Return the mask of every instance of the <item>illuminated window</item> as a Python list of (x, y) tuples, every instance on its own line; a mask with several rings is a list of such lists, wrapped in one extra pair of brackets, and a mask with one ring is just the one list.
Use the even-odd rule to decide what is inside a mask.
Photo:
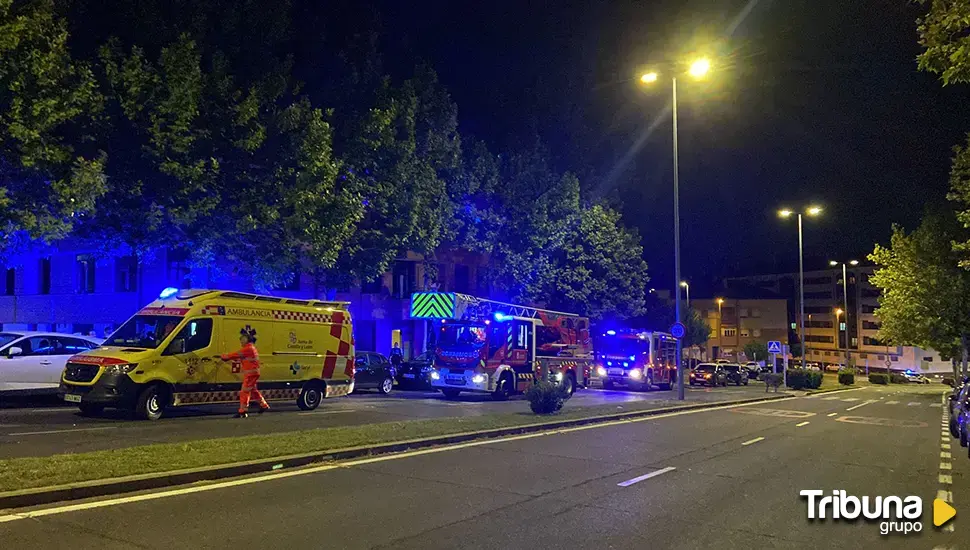
[(737, 334), (737, 329), (733, 328), (723, 328), (722, 331), (723, 336), (728, 337), (735, 337)]

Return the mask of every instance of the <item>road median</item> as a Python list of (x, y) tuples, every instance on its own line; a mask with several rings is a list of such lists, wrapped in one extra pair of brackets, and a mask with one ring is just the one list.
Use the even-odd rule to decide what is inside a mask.
[(789, 395), (767, 395), (763, 397), (683, 405), (675, 401), (660, 401), (635, 404), (614, 405), (579, 408), (548, 417), (538, 417), (530, 413), (520, 413), (419, 420), (326, 428), (289, 432), (149, 445), (102, 451), (0, 460), (0, 509), (17, 508), (235, 477), (312, 464), (510, 435), (550, 430), (676, 412), (747, 404), (793, 397)]

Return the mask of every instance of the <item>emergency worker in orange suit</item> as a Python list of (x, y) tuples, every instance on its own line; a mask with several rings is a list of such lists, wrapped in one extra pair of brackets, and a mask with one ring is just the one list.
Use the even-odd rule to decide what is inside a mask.
[(260, 365), (258, 353), (253, 341), (254, 339), (245, 329), (241, 331), (240, 339), (241, 349), (236, 352), (219, 356), (224, 361), (239, 360), (241, 365), (240, 369), (243, 376), (242, 386), (239, 395), (240, 404), (236, 418), (246, 418), (250, 400), (254, 399), (258, 402), (260, 414), (270, 408), (266, 401), (257, 388), (257, 382), (260, 376)]

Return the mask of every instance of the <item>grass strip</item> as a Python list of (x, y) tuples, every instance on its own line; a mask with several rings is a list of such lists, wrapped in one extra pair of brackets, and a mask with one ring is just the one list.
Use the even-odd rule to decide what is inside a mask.
[(674, 400), (659, 400), (567, 409), (556, 415), (540, 417), (528, 412), (498, 414), (468, 417), (454, 417), (335, 427), (257, 435), (155, 444), (118, 449), (41, 457), (24, 457), (0, 460), (0, 492), (61, 485), (81, 482), (226, 464), (254, 460), (447, 435), (468, 432), (585, 418), (615, 413), (648, 410), (685, 404)]

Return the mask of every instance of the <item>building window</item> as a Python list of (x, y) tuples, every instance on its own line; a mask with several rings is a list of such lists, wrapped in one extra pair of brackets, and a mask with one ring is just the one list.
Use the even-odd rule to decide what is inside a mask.
[(762, 314), (761, 310), (757, 308), (752, 308), (751, 311), (751, 317), (755, 318), (759, 318), (763, 315)]
[(747, 329), (741, 329), (741, 337), (745, 337), (746, 338), (750, 336), (749, 330)]
[(752, 329), (751, 333), (753, 338), (754, 337), (757, 338), (761, 336), (761, 329)]
[(805, 335), (805, 342), (828, 343), (832, 343), (834, 339), (830, 336), (816, 335)]
[(829, 291), (825, 291), (823, 292), (805, 292), (804, 296), (807, 299), (831, 299), (833, 294)]
[(737, 334), (737, 329), (733, 328), (723, 328), (722, 331), (723, 336), (728, 337), (735, 337)]
[(39, 262), (39, 294), (50, 294), (51, 290), (51, 258), (42, 258)]
[(137, 287), (137, 259), (133, 256), (126, 256), (115, 259), (116, 271), (116, 283), (115, 287), (116, 292), (134, 292)]
[(804, 279), (804, 284), (810, 285), (831, 284), (833, 280), (832, 277), (817, 277), (813, 278), (809, 277)]
[(8, 296), (14, 295), (15, 289), (15, 268), (7, 268), (5, 271), (5, 287), (4, 294)]
[(932, 362), (934, 361), (934, 358), (930, 356), (926, 356), (928, 357), (923, 357), (923, 361)]
[(880, 324), (870, 321), (863, 320), (862, 325), (864, 330), (877, 330), (880, 328)]
[(894, 362), (898, 362), (899, 361), (899, 357), (897, 356), (891, 356), (891, 360)]
[(168, 281), (178, 286), (178, 288), (191, 288), (192, 284), (191, 279), (191, 269), (188, 263), (188, 252), (184, 250), (167, 250), (166, 263)]
[(868, 314), (873, 314), (877, 308), (879, 306), (862, 304), (861, 307), (862, 312)]
[(797, 330), (797, 324), (796, 322), (792, 322), (790, 325), (790, 329), (793, 330)]
[(859, 356), (860, 359), (867, 359), (868, 357), (869, 356), (865, 353), (860, 353)]
[(882, 361), (886, 360), (885, 359), (885, 356), (881, 354), (877, 355), (877, 360)]
[(749, 310), (746, 308), (740, 308), (740, 317), (749, 317)]
[(88, 255), (78, 255), (76, 260), (77, 266), (77, 280), (78, 284), (77, 289), (79, 293), (93, 293), (95, 290), (95, 282), (96, 262), (94, 258)]
[(864, 335), (863, 340), (863, 344), (870, 346), (880, 346), (885, 345), (881, 341), (876, 338), (869, 337)]
[(408, 298), (416, 288), (416, 264), (413, 262), (404, 262), (400, 261), (395, 263), (392, 272), (393, 279), (392, 284), (392, 291), (394, 296), (398, 298)]
[(877, 298), (881, 296), (881, 292), (876, 289), (860, 289), (860, 295), (864, 298)]

